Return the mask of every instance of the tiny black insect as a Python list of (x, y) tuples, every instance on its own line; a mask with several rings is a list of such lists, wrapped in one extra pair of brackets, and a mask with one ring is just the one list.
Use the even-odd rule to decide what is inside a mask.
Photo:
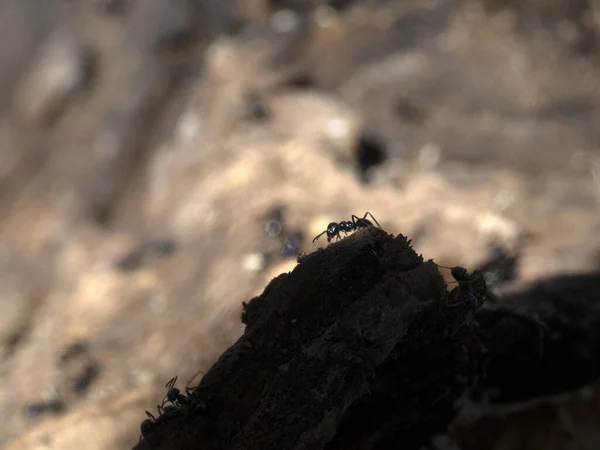
[(168, 391), (159, 407), (159, 411), (165, 411), (170, 407), (165, 407), (165, 402), (170, 402), (175, 407), (187, 406), (195, 412), (203, 414), (207, 412), (208, 410), (207, 404), (195, 395), (193, 388), (187, 387), (185, 389), (186, 395), (182, 394), (180, 390), (174, 386), (178, 378), (174, 376), (166, 385)]
[(351, 216), (352, 221), (342, 221), (338, 223), (334, 222), (330, 223), (325, 231), (316, 236), (313, 240), (313, 245), (322, 235), (327, 234), (327, 241), (330, 242), (334, 238), (341, 239), (340, 232), (347, 234), (358, 229), (373, 226), (373, 222), (366, 218), (370, 216), (380, 229), (381, 227), (378, 222), (370, 212), (366, 212), (364, 216), (360, 218), (354, 215)]
[(179, 389), (174, 386), (177, 380), (177, 377), (173, 377), (166, 385), (167, 389), (168, 389), (167, 393), (163, 399), (161, 406), (162, 409), (167, 401), (171, 403), (176, 406), (179, 403), (184, 403), (179, 401), (180, 397), (186, 397), (181, 394)]
[(479, 270), (475, 270), (470, 274), (466, 268), (460, 266), (450, 267), (439, 265), (437, 266), (450, 269), (452, 277), (455, 279), (458, 284), (458, 289), (453, 298), (456, 300), (460, 295), (462, 299), (467, 301), (475, 310), (482, 306), (488, 295), (487, 286), (483, 271)]

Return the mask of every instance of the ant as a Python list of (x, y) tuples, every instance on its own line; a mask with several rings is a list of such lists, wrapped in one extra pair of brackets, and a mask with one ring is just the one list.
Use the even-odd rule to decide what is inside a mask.
[(164, 404), (168, 401), (174, 406), (180, 406), (185, 405), (191, 407), (195, 412), (202, 413), (206, 413), (208, 408), (205, 402), (198, 398), (196, 396), (192, 388), (188, 387), (185, 388), (186, 395), (182, 394), (180, 390), (174, 386), (178, 378), (174, 376), (166, 385), (168, 391), (159, 407), (164, 410)]
[[(157, 424), (178, 416), (183, 412), (187, 415), (190, 410), (199, 414), (206, 414), (208, 410), (207, 404), (195, 395), (193, 388), (189, 387), (185, 388), (186, 395), (182, 394), (180, 390), (174, 386), (178, 377), (173, 377), (166, 385), (168, 391), (163, 399), (161, 404), (157, 405), (158, 417), (146, 411), (148, 418), (143, 421), (141, 425), (141, 433), (140, 440), (149, 436), (153, 433)], [(166, 402), (170, 402), (172, 404), (164, 406)], [(199, 374), (195, 374), (191, 381)], [(198, 373), (205, 373), (201, 371)]]
[[(440, 267), (450, 269), (452, 277), (457, 281), (458, 287), (453, 290), (450, 294), (455, 302), (461, 296), (463, 301), (450, 306), (455, 307), (465, 303), (472, 308), (465, 320), (452, 332), (451, 337), (455, 335), (466, 325), (470, 323), (476, 325), (473, 321), (475, 312), (488, 300), (488, 294), (487, 285), (483, 271), (476, 269), (471, 273), (465, 268), (460, 266), (450, 267), (437, 264)], [(476, 337), (483, 353), (487, 353), (487, 350), (480, 340)]]
[(340, 233), (343, 232), (346, 234), (350, 232), (355, 231), (360, 228), (363, 228), (373, 226), (373, 222), (366, 217), (370, 216), (380, 229), (382, 227), (370, 212), (366, 212), (362, 219), (354, 215), (351, 216), (352, 221), (342, 221), (338, 223), (334, 222), (330, 223), (325, 231), (321, 233), (313, 239), (313, 245), (323, 234), (327, 234), (327, 241), (330, 242), (334, 238), (341, 239)]
[(161, 406), (161, 408), (164, 407), (165, 402), (170, 402), (174, 405), (176, 405), (180, 397), (184, 397), (181, 392), (178, 388), (174, 387), (177, 380), (177, 376), (166, 382), (168, 383), (164, 386), (168, 389), (167, 393), (163, 399)]
[(483, 271), (479, 270), (475, 270), (470, 274), (466, 268), (460, 266), (450, 267), (439, 265), (437, 266), (451, 270), (451, 274), (458, 284), (458, 291), (454, 297), (455, 301), (461, 292), (465, 299), (472, 305), (474, 309), (479, 309), (487, 298), (488, 294), (487, 287)]

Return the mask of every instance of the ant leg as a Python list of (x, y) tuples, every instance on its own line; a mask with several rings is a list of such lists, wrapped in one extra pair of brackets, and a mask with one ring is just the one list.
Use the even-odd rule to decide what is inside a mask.
[(156, 419), (150, 412), (146, 411), (147, 416), (153, 421), (156, 421)]
[(365, 219), (368, 217), (366, 216), (370, 216), (377, 225), (380, 229), (381, 228), (380, 224), (378, 222), (375, 218), (370, 212), (366, 212), (363, 218), (364, 219)]
[[(162, 407), (160, 408), (164, 408), (165, 404), (169, 401), (168, 398), (169, 392), (167, 392), (167, 393), (163, 398), (160, 406)], [(170, 392), (170, 389), (169, 390)]]

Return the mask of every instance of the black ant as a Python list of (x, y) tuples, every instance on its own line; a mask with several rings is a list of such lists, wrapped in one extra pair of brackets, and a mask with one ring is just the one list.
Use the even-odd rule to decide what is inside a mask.
[(382, 227), (370, 212), (366, 212), (362, 219), (354, 215), (351, 216), (352, 221), (342, 221), (338, 223), (334, 222), (330, 223), (325, 231), (321, 233), (313, 239), (313, 245), (323, 234), (327, 234), (327, 241), (330, 242), (334, 238), (341, 239), (340, 233), (343, 232), (346, 234), (350, 232), (355, 231), (360, 228), (363, 228), (373, 226), (373, 222), (366, 218), (370, 216), (380, 229)]
[(162, 402), (161, 407), (164, 407), (165, 402), (170, 402), (174, 405), (176, 405), (180, 397), (184, 397), (178, 388), (174, 387), (178, 377), (175, 377), (169, 380), (165, 386), (168, 390)]
[(468, 301), (473, 307), (475, 309), (479, 309), (488, 296), (487, 285), (483, 271), (479, 270), (475, 270), (470, 274), (466, 268), (460, 266), (450, 267), (439, 265), (437, 266), (452, 270), (451, 274), (458, 284), (458, 291), (454, 296), (455, 301), (462, 292), (464, 299)]
[[(140, 440), (149, 436), (153, 433), (157, 424), (179, 416), (184, 413), (186, 417), (190, 410), (199, 414), (206, 414), (208, 410), (206, 403), (197, 397), (194, 393), (192, 388), (186, 386), (185, 390), (187, 395), (183, 395), (178, 388), (174, 388), (177, 378), (177, 376), (168, 382), (166, 386), (169, 389), (167, 394), (164, 398), (161, 405), (157, 405), (158, 417), (146, 411), (148, 418), (143, 421), (141, 425), (141, 433)], [(168, 400), (173, 405), (164, 405)]]
[(191, 407), (192, 410), (199, 413), (207, 413), (208, 408), (205, 402), (195, 396), (192, 388), (188, 387), (185, 388), (186, 395), (182, 394), (178, 388), (174, 387), (178, 377), (173, 377), (166, 385), (168, 391), (159, 407), (164, 410), (164, 405), (166, 401), (171, 402), (175, 406), (180, 406), (185, 405)]

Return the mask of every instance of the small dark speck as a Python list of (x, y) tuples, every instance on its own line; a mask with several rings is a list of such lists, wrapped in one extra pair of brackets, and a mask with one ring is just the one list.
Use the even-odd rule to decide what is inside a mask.
[(160, 256), (169, 256), (173, 254), (178, 248), (177, 244), (174, 239), (168, 238), (154, 238), (145, 243), (145, 247), (147, 250)]
[(264, 121), (270, 118), (271, 112), (267, 104), (256, 93), (252, 93), (247, 96), (247, 109), (249, 117), (256, 121)]
[(354, 355), (347, 355), (345, 358), (345, 360), (349, 363), (354, 366), (364, 366), (364, 361), (361, 357)]
[(63, 412), (65, 409), (65, 403), (58, 399), (54, 399), (52, 400), (42, 401), (31, 403), (25, 406), (25, 414), (27, 417), (34, 418), (39, 416), (43, 414), (57, 414)]
[(417, 106), (412, 102), (405, 98), (401, 98), (396, 101), (395, 109), (398, 116), (402, 119), (408, 122), (415, 123), (421, 123), (425, 119), (425, 115), (422, 109)]
[(91, 384), (97, 377), (99, 373), (99, 366), (93, 362), (89, 362), (85, 367), (80, 374), (78, 374), (74, 381), (73, 389), (75, 393), (80, 394), (84, 393), (88, 389)]
[(363, 331), (362, 335), (363, 341), (367, 346), (371, 346), (375, 344), (377, 340), (377, 332), (373, 329), (368, 329)]
[(198, 27), (201, 16), (200, 12), (201, 8), (200, 2), (195, 2), (187, 0), (172, 0), (164, 5), (168, 5), (164, 11), (156, 31), (155, 44), (155, 48), (161, 52), (171, 52), (178, 51), (190, 46), (198, 37)]
[(98, 0), (98, 5), (104, 12), (111, 15), (115, 15), (122, 14), (126, 12), (130, 6), (131, 0)]
[(357, 144), (355, 152), (359, 171), (363, 182), (369, 182), (369, 170), (374, 167), (380, 165), (388, 159), (387, 152), (384, 142), (379, 138), (370, 134), (362, 134)]
[(74, 358), (87, 351), (87, 344), (83, 342), (79, 341), (74, 343), (69, 346), (60, 354), (59, 359), (59, 363), (65, 363)]
[(143, 258), (143, 251), (140, 249), (136, 249), (127, 254), (116, 262), (115, 267), (119, 270), (123, 272), (132, 272), (140, 268), (142, 264)]
[(338, 11), (341, 11), (347, 8), (354, 3), (354, 0), (331, 0), (328, 2), (330, 7)]
[(291, 88), (304, 89), (312, 87), (316, 84), (315, 81), (310, 74), (306, 73), (298, 73), (293, 75), (287, 80), (286, 80), (285, 84)]

